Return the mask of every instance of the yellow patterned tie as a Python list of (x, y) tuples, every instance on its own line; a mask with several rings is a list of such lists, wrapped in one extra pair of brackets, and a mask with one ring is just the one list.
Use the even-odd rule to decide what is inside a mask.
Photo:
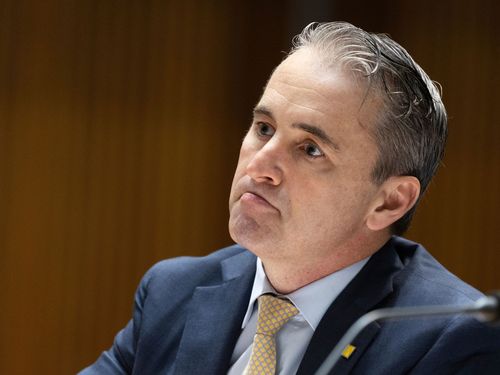
[(287, 321), (298, 313), (298, 309), (287, 299), (282, 299), (270, 294), (264, 294), (258, 298), (258, 317), (257, 330), (254, 338), (253, 347), (249, 363), (244, 372), (245, 375), (274, 375), (276, 368), (276, 352), (275, 335)]

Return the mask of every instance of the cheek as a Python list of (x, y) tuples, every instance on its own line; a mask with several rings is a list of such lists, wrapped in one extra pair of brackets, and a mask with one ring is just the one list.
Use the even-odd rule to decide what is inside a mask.
[(324, 183), (320, 183), (318, 177), (306, 176), (296, 176), (296, 180), (288, 184), (289, 188), (287, 194), (291, 217), (297, 220), (299, 225), (317, 225), (330, 216), (330, 209), (335, 203), (333, 198), (335, 194), (330, 184)]
[(243, 140), (242, 144), (240, 148), (239, 159), (240, 161), (246, 159), (256, 152), (257, 146), (256, 142), (250, 134), (247, 134), (245, 138)]
[(243, 176), (246, 172), (246, 167), (257, 151), (255, 145), (252, 144), (252, 140), (250, 140), (248, 134), (243, 141), (240, 149), (238, 162), (234, 176), (234, 180)]
[(240, 153), (237, 165), (235, 171), (233, 181), (233, 185), (245, 174), (246, 168), (247, 167), (249, 158), (246, 152), (241, 148)]
[(367, 195), (365, 189), (360, 189), (358, 184), (352, 184), (339, 178), (335, 182), (329, 179), (323, 183), (319, 184), (317, 179), (311, 179), (306, 183), (304, 182), (300, 190), (296, 190), (291, 194), (290, 199), (292, 211), (298, 215), (304, 226), (309, 223), (323, 227), (328, 226), (335, 222), (339, 224), (352, 218), (358, 218), (363, 215), (367, 202)]
[(248, 147), (246, 147), (244, 142), (241, 148), (238, 161), (233, 178), (231, 189), (230, 198), (230, 202), (234, 199), (233, 195), (235, 194), (236, 187), (238, 183), (246, 174), (246, 168), (251, 157), (251, 154)]

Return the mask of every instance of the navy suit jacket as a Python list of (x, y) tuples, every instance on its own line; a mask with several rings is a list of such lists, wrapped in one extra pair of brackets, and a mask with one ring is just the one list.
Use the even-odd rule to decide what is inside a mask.
[[(183, 257), (160, 262), (146, 273), (136, 293), (133, 320), (116, 336), (113, 346), (101, 355), (95, 364), (82, 371), (80, 375), (101, 374), (182, 374), (225, 374), (230, 366), (230, 358), (241, 330), (242, 321), (247, 308), (254, 278), (256, 262), (255, 256), (242, 247), (235, 245), (201, 258)], [(360, 316), (373, 309), (384, 307), (442, 304), (469, 304), (483, 295), (447, 271), (420, 245), (398, 237), (394, 237), (377, 252), (329, 307), (316, 330), (299, 367), (298, 374), (313, 374), (344, 333)], [(332, 374), (468, 374), (500, 374), (500, 331), (478, 322), (471, 317), (457, 316), (372, 323), (351, 343), (357, 348), (348, 360), (343, 358), (333, 369)]]

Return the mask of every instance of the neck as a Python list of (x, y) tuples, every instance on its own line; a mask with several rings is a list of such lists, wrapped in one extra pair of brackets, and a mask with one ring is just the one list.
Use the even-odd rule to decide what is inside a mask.
[(282, 294), (288, 294), (320, 279), (349, 266), (373, 254), (377, 251), (387, 242), (388, 238), (384, 236), (373, 242), (370, 245), (357, 250), (343, 250), (339, 249), (331, 252), (327, 258), (314, 260), (310, 259), (305, 262), (302, 259), (300, 262), (286, 261), (282, 259), (265, 259), (261, 258), (266, 274), (269, 281), (276, 291)]

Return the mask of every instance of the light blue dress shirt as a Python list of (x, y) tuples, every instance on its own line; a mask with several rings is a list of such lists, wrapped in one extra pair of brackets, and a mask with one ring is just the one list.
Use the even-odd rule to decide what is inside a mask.
[[(284, 296), (291, 300), (300, 312), (283, 326), (276, 336), (277, 359), (276, 374), (285, 375), (295, 374), (313, 334), (325, 312), (335, 299), (363, 267), (369, 259), (369, 257), (318, 280)], [(242, 331), (234, 349), (231, 360), (231, 367), (227, 375), (241, 375), (249, 361), (252, 349), (253, 339), (256, 331), (258, 308), (256, 301), (259, 296), (266, 293), (280, 294), (275, 291), (266, 276), (261, 260), (258, 257), (255, 277), (247, 311), (242, 324)]]

